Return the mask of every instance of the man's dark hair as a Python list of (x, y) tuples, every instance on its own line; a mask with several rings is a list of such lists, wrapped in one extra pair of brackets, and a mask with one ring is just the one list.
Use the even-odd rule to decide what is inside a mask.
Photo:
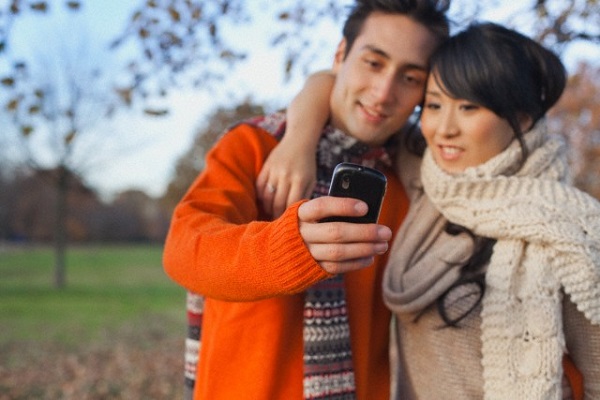
[(405, 15), (415, 21), (423, 25), (442, 41), (449, 37), (449, 23), (446, 14), (450, 4), (450, 0), (357, 0), (355, 5), (351, 9), (343, 29), (343, 35), (346, 40), (346, 56), (359, 34), (367, 17), (374, 12), (379, 12), (389, 14), (398, 14)]

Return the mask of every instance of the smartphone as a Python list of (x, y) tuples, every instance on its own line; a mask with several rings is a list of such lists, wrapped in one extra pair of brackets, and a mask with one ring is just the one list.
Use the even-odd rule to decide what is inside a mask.
[(375, 169), (351, 163), (340, 163), (335, 167), (332, 178), (329, 190), (329, 195), (337, 197), (350, 197), (359, 199), (368, 204), (368, 211), (366, 215), (359, 217), (329, 217), (322, 220), (322, 222), (332, 222), (337, 221), (359, 223), (376, 223), (378, 219), (387, 184), (387, 180), (384, 174)]

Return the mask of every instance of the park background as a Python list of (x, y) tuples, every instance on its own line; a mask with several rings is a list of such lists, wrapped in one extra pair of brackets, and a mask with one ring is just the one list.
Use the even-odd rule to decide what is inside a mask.
[[(351, 1), (177, 0), (0, 0), (0, 399), (179, 399), (182, 393), (185, 322), (185, 293), (163, 274), (161, 262), (162, 245), (174, 205), (203, 165), (203, 156), (226, 126), (252, 115), (285, 107), (308, 73), (329, 67), (340, 36), (341, 23)], [(569, 87), (550, 118), (550, 126), (567, 137), (577, 186), (600, 198), (600, 2), (592, 0), (498, 1), (453, 0), (450, 12), (454, 31), (475, 19), (501, 22), (539, 40), (561, 55), (570, 73)]]

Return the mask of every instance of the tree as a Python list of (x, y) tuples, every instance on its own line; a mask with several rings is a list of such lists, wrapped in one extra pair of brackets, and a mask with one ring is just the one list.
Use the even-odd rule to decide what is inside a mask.
[[(304, 73), (325, 42), (325, 38), (314, 34), (317, 28), (327, 23), (334, 23), (337, 28), (353, 1), (326, 0), (320, 1), (300, 0), (279, 2), (235, 0), (139, 0), (121, 34), (113, 42), (113, 49), (132, 42), (137, 50), (127, 65), (126, 78), (113, 89), (120, 94), (123, 104), (128, 105), (137, 100), (143, 101), (154, 96), (162, 96), (179, 85), (192, 86), (202, 90), (209, 90), (219, 83), (228, 69), (245, 60), (255, 43), (241, 45), (235, 30), (257, 23), (258, 15), (269, 21), (269, 29), (265, 36), (266, 44), (285, 50), (285, 57), (281, 66), (288, 76), (299, 71)], [(559, 51), (568, 44), (578, 41), (600, 44), (600, 3), (596, 0), (575, 1), (553, 0), (532, 0), (515, 12), (504, 17), (504, 22), (518, 28), (530, 29), (532, 35)], [(0, 57), (7, 47), (13, 21), (19, 16), (30, 13), (46, 14), (57, 4), (42, 0), (11, 0), (0, 11)], [(491, 0), (487, 2), (474, 2), (470, 0), (452, 0), (451, 18), (460, 25), (472, 20), (483, 13), (496, 10), (512, 3), (505, 0)], [(63, 4), (69, 10), (75, 12), (83, 8), (85, 0), (66, 0)], [(163, 114), (165, 109), (146, 109), (150, 114)]]
[(3, 160), (0, 160), (0, 244), (6, 240), (19, 240), (14, 221), (15, 211), (19, 203), (19, 193), (18, 189), (21, 182), (27, 178), (27, 171), (23, 168), (11, 166)]
[(534, 19), (534, 31), (537, 38), (549, 45), (556, 44), (562, 47), (575, 41), (588, 41), (596, 44), (600, 44), (600, 4), (597, 0), (579, 1), (536, 0), (533, 7), (537, 18)]
[[(163, 94), (176, 82), (183, 78), (190, 84), (203, 89), (210, 88), (212, 83), (220, 82), (226, 69), (245, 59), (253, 49), (240, 47), (236, 35), (232, 34), (232, 28), (255, 23), (258, 15), (267, 16), (272, 29), (268, 39), (271, 46), (285, 49), (286, 54), (282, 66), (288, 77), (295, 71), (309, 65), (319, 51), (324, 39), (314, 34), (315, 28), (326, 22), (332, 22), (339, 26), (348, 6), (352, 1), (329, 0), (317, 2), (306, 0), (298, 0), (291, 2), (250, 2), (243, 0), (219, 0), (201, 1), (179, 0), (146, 0), (141, 2), (130, 18), (128, 27), (113, 44), (117, 47), (130, 40), (139, 43), (139, 52), (131, 62), (131, 77), (127, 90), (145, 97), (152, 92)], [(532, 26), (533, 35), (548, 45), (558, 49), (571, 42), (580, 40), (598, 44), (600, 40), (600, 3), (595, 0), (588, 0), (579, 2), (555, 0), (537, 0), (531, 2), (526, 11), (506, 17), (506, 23), (519, 23), (517, 27)], [(485, 11), (508, 4), (504, 1), (493, 1), (474, 4), (469, 0), (452, 0), (455, 20), (463, 25)]]
[[(27, 58), (5, 49), (4, 59), (9, 65), (0, 80), (4, 110), (9, 116), (15, 141), (20, 142), (19, 148), (23, 152), (25, 161), (33, 171), (53, 170), (52, 174), (42, 174), (56, 190), (50, 204), (54, 204), (52, 237), (55, 243), (55, 269), (54, 284), (58, 289), (66, 285), (66, 262), (68, 202), (69, 191), (72, 186), (72, 177), (82, 175), (90, 160), (92, 154), (97, 154), (102, 139), (96, 129), (101, 121), (112, 115), (116, 103), (120, 101), (107, 84), (106, 76), (93, 56), (89, 52), (93, 46), (84, 40), (76, 42), (75, 37), (85, 38), (83, 33), (69, 37), (51, 36), (57, 32), (47, 32), (44, 43), (40, 43), (33, 49), (34, 57)], [(29, 6), (43, 13), (48, 8), (44, 2), (29, 2)], [(25, 2), (12, 1), (13, 16), (18, 14)], [(67, 2), (67, 9), (73, 9), (78, 2)], [(5, 134), (11, 131), (7, 125)], [(5, 46), (10, 43), (6, 37)]]
[(550, 114), (550, 121), (551, 131), (563, 133), (569, 142), (570, 146), (570, 160), (574, 174), (574, 183), (581, 189), (600, 199), (600, 66), (595, 66), (585, 63), (581, 63), (574, 74), (570, 78), (565, 92), (556, 106)]
[[(213, 90), (229, 70), (244, 61), (253, 50), (255, 43), (242, 42), (234, 30), (250, 25), (259, 26), (257, 18), (268, 18), (264, 44), (286, 51), (281, 67), (288, 77), (311, 70), (310, 65), (324, 43), (331, 48), (330, 38), (315, 33), (322, 24), (333, 23), (338, 27), (351, 1), (325, 0), (318, 2), (303, 0), (277, 2), (234, 0), (140, 0), (122, 33), (111, 43), (114, 50), (130, 44), (137, 49), (116, 81), (102, 81), (102, 70), (88, 69), (83, 83), (72, 73), (59, 85), (36, 82), (33, 78), (38, 75), (29, 60), (10, 60), (12, 22), (26, 14), (47, 15), (59, 3), (71, 12), (77, 12), (87, 3), (83, 0), (66, 0), (62, 3), (39, 0), (8, 0), (0, 9), (0, 61), (9, 62), (11, 70), (0, 81), (3, 88), (11, 97), (3, 104), (10, 113), (24, 143), (38, 137), (41, 130), (53, 131), (54, 145), (63, 161), (54, 164), (67, 175), (74, 165), (71, 161), (75, 147), (89, 129), (82, 124), (82, 99), (95, 98), (87, 89), (101, 86), (109, 91), (107, 96), (116, 98), (111, 104), (95, 108), (95, 115), (110, 115), (117, 108), (130, 107), (136, 103), (149, 104), (152, 98), (161, 98), (177, 87), (193, 87), (199, 90)], [(516, 14), (505, 16), (505, 23), (520, 28), (530, 29), (530, 34), (561, 52), (569, 43), (580, 41), (598, 45), (600, 41), (600, 3), (596, 0), (574, 1), (552, 0), (531, 0)], [(453, 19), (463, 23), (486, 11), (514, 2), (495, 0), (476, 2), (469, 0), (452, 0), (454, 13)], [(150, 115), (164, 115), (169, 109), (148, 107), (143, 110)], [(59, 197), (57, 208), (59, 215), (65, 212)], [(57, 248), (61, 248), (61, 232), (57, 230)], [(57, 250), (57, 267), (60, 268), (61, 251)], [(59, 187), (64, 187), (64, 180), (58, 179)]]
[(249, 100), (247, 100), (236, 107), (230, 108), (219, 108), (208, 118), (207, 122), (202, 124), (197, 130), (193, 144), (188, 151), (179, 158), (177, 162), (174, 175), (163, 197), (162, 201), (166, 208), (172, 211), (176, 204), (178, 203), (199, 173), (204, 167), (204, 159), (207, 152), (224, 132), (236, 123), (257, 115), (264, 114), (265, 110), (262, 106), (254, 104)]
[[(58, 169), (51, 169), (47, 170), (36, 170), (12, 180), (12, 191), (16, 199), (10, 206), (10, 214), (7, 220), (11, 238), (45, 243), (54, 240), (56, 227), (54, 210), (56, 206), (57, 191), (55, 189), (55, 182), (59, 175)], [(87, 186), (78, 176), (72, 174), (68, 177), (69, 187), (66, 196), (70, 211), (65, 217), (64, 226), (64, 235), (70, 240), (85, 241), (90, 233), (85, 220), (85, 215), (94, 209), (99, 207), (100, 203), (94, 191)]]
[(119, 215), (119, 219), (113, 219), (113, 224), (111, 230), (118, 233), (121, 236), (113, 239), (118, 239), (128, 241), (154, 241), (159, 242), (164, 240), (168, 227), (169, 219), (165, 210), (160, 206), (159, 201), (149, 197), (146, 193), (138, 190), (128, 190), (119, 194), (113, 201), (110, 208), (114, 217)]
[[(30, 13), (43, 14), (47, 12), (51, 5), (47, 1), (29, 0), (9, 0), (0, 9), (0, 53), (4, 52), (7, 48), (12, 26), (16, 17), (21, 15)], [(71, 11), (78, 11), (81, 6), (81, 2), (77, 0), (69, 0), (64, 2), (64, 6)]]

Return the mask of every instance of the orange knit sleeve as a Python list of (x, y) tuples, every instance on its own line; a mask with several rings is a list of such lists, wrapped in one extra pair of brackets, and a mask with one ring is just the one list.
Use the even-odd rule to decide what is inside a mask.
[(577, 368), (567, 353), (563, 358), (563, 366), (564, 372), (570, 384), (573, 396), (573, 400), (583, 400), (584, 396), (584, 390), (583, 377), (581, 373)]
[(260, 211), (255, 190), (255, 181), (265, 158), (277, 142), (272, 136), (258, 128), (245, 125), (240, 125), (225, 135), (207, 155), (205, 169), (193, 184), (175, 210), (165, 245), (163, 260), (165, 271), (173, 280), (193, 292), (217, 299), (231, 301), (253, 301), (275, 296), (300, 292), (328, 275), (312, 258), (299, 233), (297, 217), (297, 204), (291, 207), (279, 218), (271, 222), (265, 220)]

